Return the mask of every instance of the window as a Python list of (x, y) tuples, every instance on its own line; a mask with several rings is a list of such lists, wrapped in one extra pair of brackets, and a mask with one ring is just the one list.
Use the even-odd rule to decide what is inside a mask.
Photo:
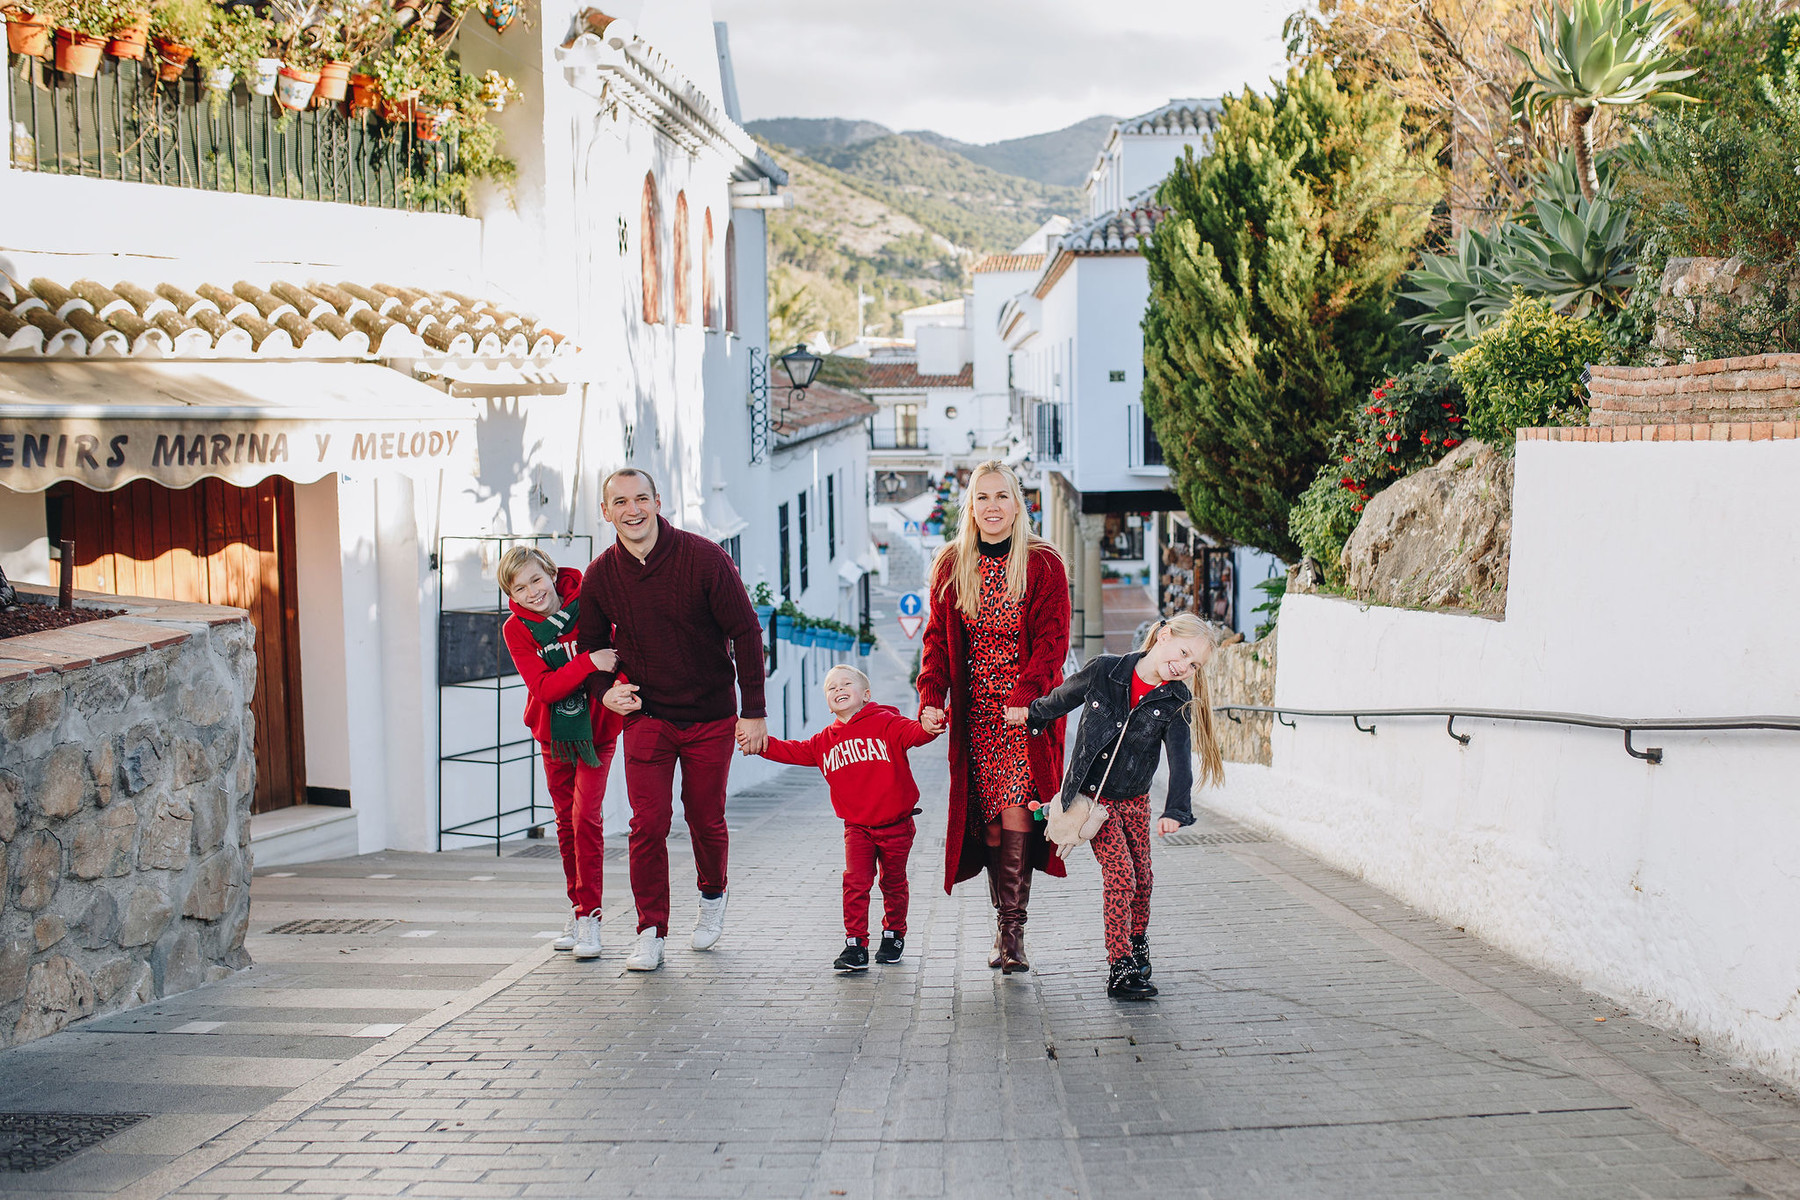
[(828, 475), (826, 479), (828, 552), (828, 561), (835, 560), (837, 540), (836, 505), (836, 475)]
[(703, 241), (701, 259), (702, 297), (702, 323), (709, 328), (717, 328), (718, 322), (714, 281), (714, 235), (712, 214), (710, 208), (704, 211), (703, 224)]
[(738, 329), (737, 298), (737, 266), (734, 222), (727, 220), (724, 242), (724, 307), (725, 311), (724, 326), (727, 331), (735, 333)]
[(897, 404), (894, 409), (895, 417), (895, 447), (900, 448), (915, 448), (919, 447), (918, 408), (917, 404)]
[(1062, 405), (1053, 403), (1039, 403), (1035, 410), (1035, 439), (1034, 452), (1037, 459), (1048, 462), (1060, 462), (1063, 458), (1063, 422)]
[(956, 419), (958, 415), (958, 409), (954, 406), (948, 406), (945, 410), (945, 415), (947, 419)]
[(790, 545), (789, 518), (789, 506), (785, 503), (778, 506), (778, 543), (780, 590), (784, 601), (791, 599), (791, 583), (789, 555)]
[(677, 324), (693, 324), (691, 288), (692, 267), (689, 228), (689, 212), (685, 192), (679, 192), (676, 199), (672, 240), (673, 244), (672, 260), (674, 275), (673, 286), (674, 318)]
[(720, 545), (724, 548), (741, 574), (742, 565), (741, 550), (741, 535), (734, 535), (721, 541)]
[(1122, 383), (1126, 381), (1126, 372), (1123, 370), (1111, 370), (1108, 374), (1109, 382), (1118, 383)]
[(799, 560), (799, 584), (803, 595), (809, 585), (809, 556), (808, 497), (804, 490), (799, 493), (797, 504)]
[(661, 274), (660, 211), (653, 174), (646, 173), (640, 217), (640, 235), (643, 321), (655, 325), (663, 321)]

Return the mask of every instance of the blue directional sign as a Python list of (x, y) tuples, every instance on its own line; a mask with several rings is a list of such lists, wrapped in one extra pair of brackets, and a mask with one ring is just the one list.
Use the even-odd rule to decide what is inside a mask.
[(903, 595), (899, 600), (898, 605), (899, 613), (904, 616), (917, 616), (922, 614), (924, 605), (921, 596), (915, 592), (910, 592)]

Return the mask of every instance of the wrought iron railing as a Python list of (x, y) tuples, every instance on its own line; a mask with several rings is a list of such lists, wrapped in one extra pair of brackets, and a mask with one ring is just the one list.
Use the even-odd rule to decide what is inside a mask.
[(411, 120), (386, 121), (370, 110), (350, 115), (345, 104), (335, 103), (290, 114), (273, 98), (249, 94), (240, 86), (218, 96), (204, 87), (192, 65), (175, 83), (158, 83), (153, 62), (106, 58), (96, 77), (84, 78), (54, 70), (46, 61), (9, 54), (13, 167), (50, 173), (414, 211), (461, 213), (462, 201), (446, 184), (459, 167), (459, 152), (454, 134), (435, 142), (419, 139)]
[(929, 450), (929, 431), (920, 429), (878, 430), (870, 429), (870, 448), (877, 450)]
[(1632, 757), (1655, 765), (1663, 760), (1662, 747), (1634, 748), (1632, 734), (1646, 732), (1701, 732), (1743, 730), (1766, 730), (1800, 732), (1800, 717), (1759, 715), (1733, 717), (1622, 719), (1584, 714), (1466, 707), (1423, 709), (1358, 709), (1318, 710), (1277, 706), (1215, 705), (1213, 711), (1224, 713), (1236, 723), (1238, 713), (1273, 715), (1283, 726), (1294, 727), (1293, 717), (1351, 719), (1356, 730), (1373, 735), (1377, 733), (1376, 719), (1425, 718), (1446, 718), (1446, 734), (1466, 747), (1472, 735), (1455, 731), (1455, 720), (1461, 719), (1540, 723), (1623, 732), (1625, 750)]

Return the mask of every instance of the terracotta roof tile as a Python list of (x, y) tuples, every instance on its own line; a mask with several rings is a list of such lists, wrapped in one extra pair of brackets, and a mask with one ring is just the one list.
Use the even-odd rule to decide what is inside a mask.
[(1013, 271), (1035, 271), (1041, 268), (1046, 256), (1042, 254), (991, 254), (979, 261), (971, 270), (975, 273)]
[(1057, 250), (1080, 254), (1122, 253), (1141, 254), (1141, 244), (1168, 212), (1168, 208), (1155, 203), (1153, 186), (1137, 194), (1123, 208), (1091, 217), (1075, 225), (1056, 244)]
[(778, 437), (793, 438), (814, 427), (872, 415), (879, 407), (854, 393), (815, 383), (798, 401), (788, 402), (784, 397), (771, 401), (771, 426)]
[(871, 360), (864, 386), (866, 390), (972, 388), (972, 364), (965, 363), (956, 375), (923, 375), (918, 372), (916, 360)]

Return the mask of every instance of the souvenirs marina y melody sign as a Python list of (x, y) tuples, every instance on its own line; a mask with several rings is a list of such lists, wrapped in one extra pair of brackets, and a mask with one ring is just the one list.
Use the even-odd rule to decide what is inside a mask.
[(22, 492), (40, 491), (60, 481), (72, 481), (97, 490), (112, 490), (138, 478), (184, 488), (203, 478), (218, 478), (239, 486), (249, 486), (275, 474), (306, 483), (337, 473), (416, 473), (472, 463), (475, 443), (474, 422), (469, 419), (80, 420), (0, 417), (0, 487)]

